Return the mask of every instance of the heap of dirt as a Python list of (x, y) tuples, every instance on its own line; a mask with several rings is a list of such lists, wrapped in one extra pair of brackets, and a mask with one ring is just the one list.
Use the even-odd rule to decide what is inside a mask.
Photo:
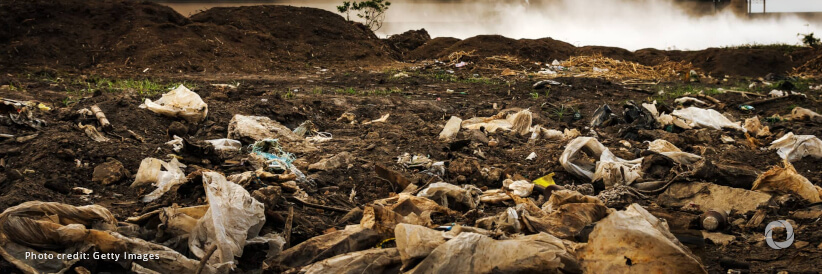
[(300, 7), (271, 5), (265, 6), (224, 7), (213, 8), (191, 16), (191, 21), (207, 24), (212, 24), (220, 26), (232, 26), (244, 33), (252, 33), (264, 36), (271, 36), (277, 43), (271, 48), (274, 58), (287, 59), (291, 58), (329, 62), (361, 61), (370, 63), (384, 61), (388, 58), (390, 51), (374, 33), (364, 25), (347, 21), (341, 16), (322, 9)]
[(415, 49), (407, 54), (404, 59), (407, 60), (415, 60), (432, 59), (436, 58), (447, 48), (453, 45), (461, 40), (461, 39), (450, 37), (438, 37), (430, 40)]
[(315, 62), (320, 65), (337, 65), (355, 62), (377, 62), (391, 60), (387, 49), (371, 31), (346, 22), (342, 17), (324, 10), (283, 6), (264, 6), (233, 8), (217, 8), (195, 15), (191, 21), (168, 7), (149, 2), (114, 0), (77, 0), (55, 1), (39, 0), (29, 1), (7, 0), (0, 2), (0, 22), (4, 27), (0, 28), (0, 66), (9, 69), (30, 69), (87, 70), (101, 68), (135, 72), (150, 69), (155, 72), (257, 72), (304, 67), (306, 63)]
[(425, 44), (431, 40), (431, 37), (425, 29), (418, 30), (410, 30), (405, 32), (401, 34), (393, 35), (383, 41), (387, 44), (395, 51), (401, 55), (399, 56), (403, 56)]
[(793, 73), (798, 75), (809, 76), (818, 76), (822, 75), (822, 50), (819, 50), (815, 58), (809, 60), (800, 66), (795, 69)]
[[(481, 35), (462, 40), (451, 38), (436, 38), (406, 55), (405, 60), (443, 59), (456, 52), (467, 52), (476, 57), (511, 56), (519, 59), (540, 62), (548, 62), (555, 59), (564, 60), (572, 56), (603, 56), (617, 60), (634, 62), (648, 66), (656, 66), (669, 62), (678, 62), (691, 63), (698, 70), (716, 77), (727, 75), (735, 76), (758, 77), (764, 76), (770, 73), (785, 74), (789, 73), (795, 68), (822, 54), (809, 48), (787, 47), (766, 47), (713, 48), (697, 51), (666, 51), (654, 49), (643, 49), (633, 52), (621, 48), (598, 46), (576, 47), (570, 44), (549, 38), (537, 39), (523, 39), (517, 40), (497, 35)], [(812, 72), (814, 67), (810, 64), (808, 68)]]

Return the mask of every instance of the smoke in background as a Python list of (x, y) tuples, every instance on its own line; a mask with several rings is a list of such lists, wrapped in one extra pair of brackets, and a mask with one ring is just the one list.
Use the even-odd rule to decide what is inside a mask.
[[(822, 36), (822, 16), (818, 14), (791, 14), (747, 15), (747, 0), (722, 1), (717, 5), (710, 0), (494, 0), (391, 0), (392, 4), (387, 14), (384, 27), (376, 33), (382, 37), (424, 27), (434, 37), (447, 37), (466, 38), (483, 34), (497, 34), (513, 38), (537, 38), (550, 37), (580, 46), (589, 45), (613, 46), (634, 50), (644, 48), (697, 50), (707, 48), (751, 44), (798, 44), (800, 39), (798, 33), (816, 32), (817, 36)], [(237, 1), (206, 1), (199, 3), (166, 3), (186, 16), (199, 10), (215, 6), (257, 5), (266, 3), (244, 3)], [(344, 0), (277, 0), (269, 3), (320, 8), (336, 12), (336, 7)], [(818, 0), (768, 0), (769, 5), (778, 2), (822, 1)]]
[(673, 49), (696, 49), (747, 44), (770, 44), (774, 43), (797, 44), (799, 40), (798, 33), (815, 32), (821, 34), (822, 21), (818, 16), (782, 15), (748, 15), (745, 0), (721, 5), (715, 9), (714, 3), (706, 1), (640, 0), (549, 0), (515, 1), (501, 2), (495, 1), (427, 2), (395, 1), (387, 15), (388, 23), (377, 33), (382, 35), (400, 33), (409, 29), (425, 28), (432, 36), (446, 36), (464, 38), (482, 34), (498, 34), (513, 38), (535, 38), (550, 37), (568, 42), (578, 46), (589, 45), (615, 46), (633, 50), (644, 48)]

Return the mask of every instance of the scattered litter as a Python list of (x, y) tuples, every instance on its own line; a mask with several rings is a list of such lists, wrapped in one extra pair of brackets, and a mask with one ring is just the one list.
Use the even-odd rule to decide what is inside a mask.
[(526, 158), (526, 160), (532, 160), (536, 159), (537, 155), (535, 152), (531, 152)]
[[(532, 88), (537, 89), (543, 89), (551, 85), (561, 85), (563, 84), (559, 82), (554, 80), (541, 80), (543, 81), (539, 81), (534, 84), (533, 84)], [(552, 74), (556, 74), (555, 72)]]
[(204, 141), (212, 145), (220, 157), (225, 158), (229, 158), (235, 155), (239, 152), (242, 147), (242, 143), (240, 141), (231, 139), (214, 139), (212, 140), (206, 140)]
[(324, 159), (316, 163), (309, 165), (308, 171), (329, 171), (340, 168), (347, 167), (354, 163), (354, 156), (349, 152), (345, 151), (331, 157)]
[(154, 158), (147, 158), (142, 161), (138, 170), (134, 181), (131, 185), (132, 188), (145, 186), (149, 184), (157, 188), (143, 197), (142, 202), (150, 202), (159, 198), (173, 187), (186, 182), (186, 178), (183, 169), (187, 166), (178, 162), (176, 158), (172, 158), (171, 161), (167, 162)]
[(591, 273), (599, 272), (618, 273), (634, 272), (649, 273), (707, 273), (700, 260), (668, 230), (668, 225), (664, 220), (660, 220), (652, 215), (646, 210), (637, 204), (632, 204), (625, 210), (612, 213), (597, 223), (589, 237), (588, 244), (577, 254), (581, 258), (583, 271)]
[(471, 209), (475, 208), (479, 205), (480, 201), (479, 197), (482, 193), (482, 191), (472, 185), (463, 185), (462, 187), (444, 182), (440, 182), (436, 183), (433, 183), (428, 187), (419, 192), (416, 196), (430, 199), (445, 207), (456, 210), (463, 209)]
[(39, 129), (46, 126), (46, 122), (42, 120), (35, 118), (32, 110), (36, 105), (32, 102), (26, 102), (2, 98), (0, 101), (0, 123), (10, 126), (13, 125), (24, 125), (35, 129)]
[(683, 109), (678, 109), (673, 111), (672, 115), (685, 121), (692, 127), (704, 127), (719, 130), (723, 128), (728, 128), (740, 130), (743, 130), (739, 122), (732, 122), (725, 116), (713, 109), (703, 109), (695, 107), (690, 107)]
[(456, 136), (459, 131), (462, 120), (458, 117), (452, 115), (446, 124), (439, 136), (440, 140), (448, 141), (452, 140)]
[(184, 146), (184, 140), (178, 136), (176, 135), (174, 135), (172, 140), (165, 143), (167, 145), (168, 145), (172, 146), (172, 150), (178, 153), (180, 153)]
[(390, 115), (390, 113), (384, 115), (378, 119), (362, 123), (364, 124), (362, 125), (366, 125), (374, 123), (379, 123), (386, 122)]
[(775, 166), (771, 169), (760, 175), (754, 183), (752, 190), (778, 194), (795, 194), (810, 203), (817, 203), (822, 202), (822, 188), (813, 184), (805, 177), (799, 174), (789, 160), (784, 160), (784, 167)]
[[(756, 211), (759, 206), (767, 204), (771, 197), (769, 194), (743, 189), (717, 185), (710, 183), (691, 182), (689, 183), (673, 183), (661, 194), (657, 198), (659, 204), (669, 207), (697, 206), (699, 210), (703, 211), (712, 210), (721, 210), (743, 214)], [(732, 200), (727, 197), (734, 197)]]
[(811, 156), (815, 158), (822, 158), (822, 140), (812, 135), (794, 135), (791, 131), (782, 137), (772, 142), (769, 148), (771, 150), (777, 149), (777, 153), (782, 159), (786, 159), (791, 162), (797, 161), (807, 156)]
[(179, 85), (178, 87), (165, 94), (158, 100), (153, 102), (149, 99), (145, 99), (145, 103), (139, 106), (142, 108), (146, 108), (156, 113), (171, 117), (178, 117), (182, 118), (190, 123), (198, 123), (204, 120), (208, 114), (208, 107), (198, 94), (191, 91), (183, 85)]
[(794, 108), (793, 108), (791, 116), (793, 120), (806, 121), (822, 122), (822, 115), (819, 114), (811, 110), (804, 108), (800, 107), (796, 107)]
[(100, 132), (99, 132), (95, 126), (91, 125), (83, 125), (82, 123), (78, 123), (78, 127), (85, 132), (87, 136), (96, 142), (108, 142), (110, 139), (105, 136)]

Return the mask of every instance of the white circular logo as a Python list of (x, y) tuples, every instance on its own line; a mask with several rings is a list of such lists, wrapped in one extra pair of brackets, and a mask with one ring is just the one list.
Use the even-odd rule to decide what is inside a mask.
[[(787, 221), (783, 220), (778, 220), (769, 223), (766, 227), (765, 234), (765, 239), (767, 243), (771, 248), (776, 249), (783, 249), (791, 246), (794, 241), (794, 237), (793, 230), (792, 226)], [(786, 240), (781, 242), (775, 242), (772, 236), (774, 227), (784, 227), (787, 235)]]

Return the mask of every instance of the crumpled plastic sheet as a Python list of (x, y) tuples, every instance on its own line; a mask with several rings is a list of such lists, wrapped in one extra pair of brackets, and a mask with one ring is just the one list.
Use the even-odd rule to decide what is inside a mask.
[(794, 135), (791, 131), (782, 137), (772, 142), (769, 148), (770, 150), (776, 149), (778, 154), (782, 159), (786, 159), (791, 162), (797, 161), (807, 156), (811, 156), (815, 158), (819, 158), (822, 157), (822, 140), (813, 135)]
[(208, 107), (198, 94), (191, 91), (183, 85), (179, 85), (178, 87), (165, 94), (158, 100), (153, 102), (149, 99), (145, 99), (145, 103), (139, 106), (141, 108), (146, 108), (156, 113), (171, 117), (179, 117), (191, 123), (197, 123), (202, 121), (207, 117), (208, 111)]
[[(618, 184), (624, 184), (629, 185), (642, 176), (640, 169), (641, 159), (625, 160), (617, 157), (606, 147), (594, 138), (590, 137), (579, 137), (569, 142), (559, 160), (565, 170), (577, 176), (590, 179), (592, 182), (601, 179), (605, 182), (606, 186)], [(583, 154), (589, 154), (596, 162), (594, 166), (582, 160)]]
[(666, 222), (656, 218), (638, 204), (631, 204), (626, 210), (614, 212), (598, 222), (589, 236), (588, 244), (576, 255), (581, 259), (583, 270), (587, 273), (707, 273), (700, 260), (671, 233)]
[[(470, 209), (476, 208), (479, 204), (480, 200), (479, 198), (483, 191), (472, 185), (463, 185), (462, 187), (445, 182), (431, 183), (427, 188), (419, 192), (416, 196), (430, 199), (445, 207), (453, 209), (460, 206), (469, 208)], [(449, 204), (449, 200), (453, 201), (456, 204)]]
[(172, 187), (186, 182), (186, 177), (183, 170), (186, 166), (178, 161), (174, 157), (171, 161), (167, 162), (154, 158), (146, 158), (141, 163), (134, 181), (130, 187), (138, 187), (150, 184), (158, 188), (144, 196), (142, 202), (150, 202), (155, 200), (171, 189)]
[(295, 155), (286, 151), (281, 147), (278, 139), (266, 139), (254, 143), (251, 147), (251, 153), (263, 157), (268, 167), (268, 168), (279, 171), (288, 171), (296, 175), (297, 175), (297, 181), (304, 182), (306, 177), (295, 165), (294, 167), (293, 162), (296, 158)]
[(495, 240), (490, 237), (476, 233), (466, 232), (459, 235), (438, 246), (415, 267), (406, 273), (516, 273), (569, 272), (574, 273), (578, 266), (576, 259), (566, 250), (561, 240), (546, 233), (515, 237), (507, 240)]
[[(60, 203), (31, 201), (6, 209), (0, 216), (0, 256), (25, 273), (64, 273), (78, 260), (52, 259), (39, 260), (25, 257), (25, 253), (42, 253), (38, 250), (49, 249), (41, 252), (53, 255), (83, 252), (90, 252), (93, 248), (104, 253), (154, 254), (159, 259), (143, 260), (130, 260), (131, 271), (152, 271), (158, 273), (195, 273), (200, 262), (188, 258), (170, 248), (135, 238), (129, 238), (117, 233), (117, 221), (111, 213), (103, 207), (95, 205), (77, 207)], [(202, 273), (217, 273), (217, 269), (206, 265)], [(121, 260), (122, 265), (130, 262)]]
[(366, 250), (339, 255), (307, 266), (300, 271), (300, 273), (313, 274), (344, 274), (367, 273), (399, 273), (399, 269), (401, 261), (397, 248), (375, 248)]
[(255, 199), (244, 189), (240, 185), (227, 181), (224, 176), (216, 172), (203, 172), (202, 176), (209, 208), (203, 217), (198, 220), (196, 225), (189, 236), (189, 248), (196, 257), (202, 258), (209, 246), (213, 244), (217, 246), (215, 253), (208, 261), (209, 265), (221, 268), (221, 264), (234, 265), (234, 258), (242, 256), (246, 240), (256, 237), (265, 223), (264, 205)]
[(684, 109), (678, 109), (673, 111), (672, 115), (678, 118), (685, 120), (691, 127), (704, 127), (719, 130), (723, 128), (728, 128), (745, 131), (742, 127), (740, 122), (733, 122), (717, 111), (712, 109), (705, 109), (694, 107), (689, 107)]
[(752, 189), (758, 191), (781, 194), (788, 193), (796, 195), (811, 203), (815, 203), (822, 202), (822, 188), (813, 184), (805, 177), (798, 173), (794, 167), (789, 161), (785, 160), (783, 167), (776, 166), (760, 175), (754, 183)]

